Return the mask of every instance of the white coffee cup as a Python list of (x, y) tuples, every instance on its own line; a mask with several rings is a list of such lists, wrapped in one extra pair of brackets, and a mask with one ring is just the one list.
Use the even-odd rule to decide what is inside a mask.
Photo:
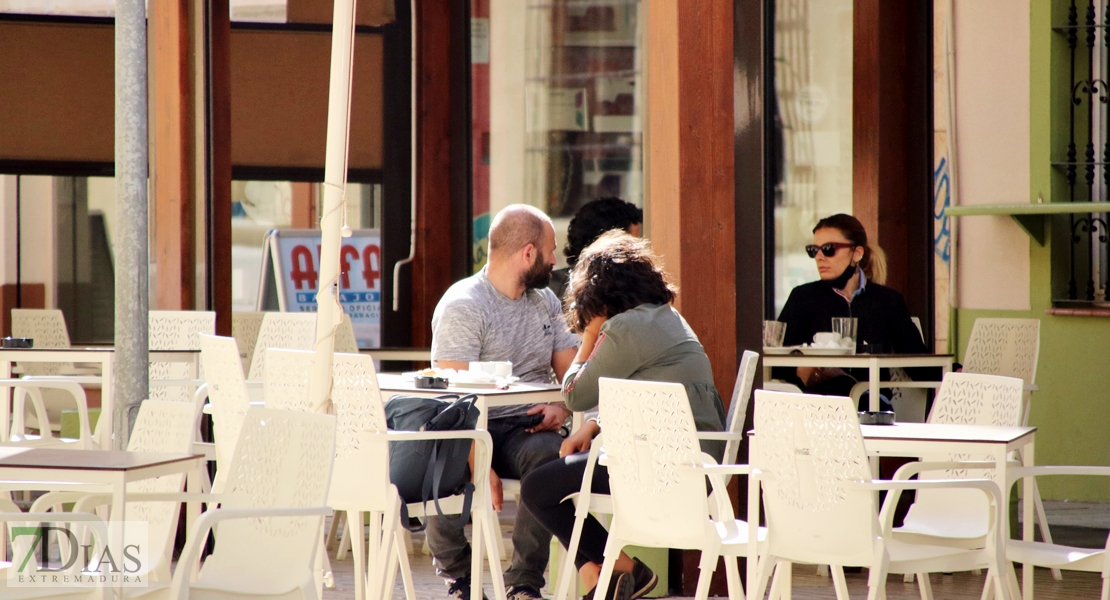
[(841, 336), (837, 333), (831, 332), (819, 332), (814, 335), (814, 343), (824, 345), (839, 345)]
[(487, 373), (499, 378), (506, 378), (512, 376), (512, 365), (511, 361), (477, 361), (468, 363), (468, 370)]

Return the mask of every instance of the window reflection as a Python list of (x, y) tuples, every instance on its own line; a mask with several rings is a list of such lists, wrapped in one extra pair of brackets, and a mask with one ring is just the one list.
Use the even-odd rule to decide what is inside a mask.
[(852, 213), (852, 136), (853, 0), (775, 0), (774, 79), (776, 96), (774, 149), (771, 158), (773, 162), (775, 239), (775, 315), (779, 312), (794, 286), (819, 278), (814, 262), (804, 253), (804, 246), (812, 240), (812, 228), (819, 219), (832, 213)]

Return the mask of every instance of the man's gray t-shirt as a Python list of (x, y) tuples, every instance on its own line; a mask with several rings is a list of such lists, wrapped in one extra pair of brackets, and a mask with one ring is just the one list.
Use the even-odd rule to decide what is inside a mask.
[[(433, 363), (442, 360), (466, 362), (475, 361), (512, 361), (513, 374), (525, 382), (548, 383), (555, 381), (551, 365), (553, 353), (578, 346), (577, 337), (568, 331), (560, 302), (548, 288), (526, 290), (520, 299), (512, 300), (497, 291), (490, 282), (484, 267), (480, 272), (452, 285), (438, 303), (432, 318), (433, 337), (431, 351)], [(489, 419), (525, 414), (532, 405), (491, 407)]]

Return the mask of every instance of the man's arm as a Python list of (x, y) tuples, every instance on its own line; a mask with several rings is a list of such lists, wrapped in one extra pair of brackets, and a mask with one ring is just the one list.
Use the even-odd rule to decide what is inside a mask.
[(553, 353), (552, 358), (552, 367), (555, 373), (557, 381), (561, 383), (568, 369), (573, 362), (578, 351), (576, 347), (572, 347)]

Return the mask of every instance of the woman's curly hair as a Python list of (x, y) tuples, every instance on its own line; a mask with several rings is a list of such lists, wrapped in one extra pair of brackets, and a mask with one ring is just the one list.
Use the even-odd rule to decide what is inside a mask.
[(648, 241), (618, 230), (605, 233), (581, 252), (577, 263), (571, 272), (565, 297), (567, 322), (573, 331), (581, 333), (592, 319), (598, 316), (612, 317), (643, 304), (670, 304), (675, 298), (677, 290), (663, 270)]

